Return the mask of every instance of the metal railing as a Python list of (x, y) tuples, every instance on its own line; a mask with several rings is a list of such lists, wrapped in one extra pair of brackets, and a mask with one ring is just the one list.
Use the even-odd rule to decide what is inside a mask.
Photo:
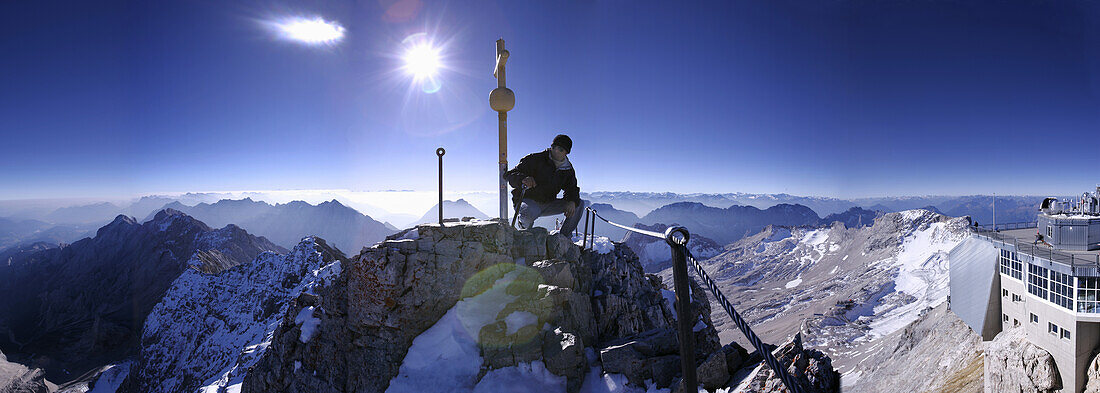
[(985, 231), (990, 231), (1011, 230), (1033, 228), (1037, 228), (1037, 221), (1027, 221), (1023, 222), (1016, 222), (997, 224), (993, 225), (989, 224), (983, 225), (973, 226), (973, 228)]
[[(1021, 241), (1013, 236), (1007, 236), (994, 230), (979, 226), (971, 228), (973, 233), (992, 242), (998, 242), (1005, 245), (1012, 245), (1019, 252), (1035, 257), (1070, 266), (1076, 274), (1078, 269), (1085, 268), (1100, 269), (1100, 254), (1078, 254), (1059, 251), (1045, 243)], [(1023, 226), (1014, 229), (1035, 228), (1037, 222), (1030, 222), (1031, 226)], [(1019, 224), (1030, 224), (1028, 223), (1012, 223), (1004, 225)]]
[[(691, 253), (687, 246), (690, 236), (686, 228), (674, 226), (668, 228), (662, 233), (630, 227), (607, 220), (590, 207), (586, 207), (582, 249), (588, 249), (595, 240), (595, 219), (597, 218), (609, 224), (629, 231), (663, 240), (670, 246), (673, 264), (673, 277), (676, 302), (675, 308), (678, 318), (678, 338), (680, 345), (680, 355), (684, 387), (684, 392), (696, 392), (698, 387), (694, 356), (694, 334), (693, 330), (688, 272), (687, 267), (690, 262), (696, 274), (706, 285), (716, 299), (756, 350), (761, 354), (766, 364), (776, 373), (788, 390), (794, 393), (804, 393), (802, 387), (787, 371), (745, 321)], [(589, 242), (590, 235), (593, 242)]]

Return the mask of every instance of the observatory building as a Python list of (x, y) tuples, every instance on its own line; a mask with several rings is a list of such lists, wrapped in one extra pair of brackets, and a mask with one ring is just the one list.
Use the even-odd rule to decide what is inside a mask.
[(950, 300), (952, 310), (987, 341), (1003, 330), (1016, 327), (1025, 329), (1027, 340), (1051, 353), (1054, 358), (1065, 392), (1081, 392), (1085, 388), (1087, 367), (1100, 351), (1100, 250), (1100, 194), (1100, 186), (1095, 191), (1070, 199), (1046, 198), (1040, 205), (1035, 222), (1003, 224), (987, 227), (972, 227), (973, 235), (952, 251), (950, 273)]

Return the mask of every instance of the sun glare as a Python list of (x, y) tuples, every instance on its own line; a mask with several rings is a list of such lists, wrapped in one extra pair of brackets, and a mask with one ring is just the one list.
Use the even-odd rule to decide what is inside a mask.
[(405, 67), (408, 72), (418, 79), (428, 78), (434, 76), (438, 71), (441, 65), (439, 50), (433, 47), (429, 44), (420, 44), (409, 49), (405, 56)]
[(327, 21), (319, 17), (310, 19), (306, 18), (292, 18), (275, 24), (284, 38), (309, 44), (329, 44), (336, 43), (344, 36), (345, 28), (335, 21)]
[(438, 74), (445, 69), (443, 45), (437, 45), (426, 33), (422, 32), (407, 36), (402, 42), (404, 53), (400, 56), (404, 63), (401, 69), (408, 75), (412, 77), (412, 84), (419, 87), (422, 92), (430, 94), (440, 91), (442, 87), (442, 81)]

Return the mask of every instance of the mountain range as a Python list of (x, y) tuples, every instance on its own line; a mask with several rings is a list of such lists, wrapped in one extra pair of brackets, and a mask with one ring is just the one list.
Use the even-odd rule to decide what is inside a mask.
[(342, 250), (357, 251), (361, 248), (382, 240), (388, 235), (398, 231), (393, 227), (377, 221), (335, 200), (313, 205), (300, 201), (272, 205), (265, 202), (245, 198), (240, 200), (222, 200), (215, 203), (200, 203), (191, 207), (178, 202), (169, 203), (163, 207), (183, 212), (215, 227), (234, 224), (254, 234), (265, 237), (283, 247), (294, 247), (304, 236), (319, 236), (328, 240), (328, 244)]
[[(692, 193), (612, 192), (582, 193), (582, 197), (595, 203), (607, 203), (642, 216), (658, 208), (677, 202), (697, 202), (711, 207), (726, 208), (734, 205), (749, 206), (764, 209), (780, 204), (796, 204), (809, 207), (821, 216), (844, 212), (852, 207), (857, 206), (873, 211), (894, 212), (931, 207), (952, 217), (970, 216), (982, 223), (990, 222), (993, 216), (994, 198), (990, 195), (870, 197), (849, 199), (781, 194), (722, 193), (712, 194)], [(996, 197), (997, 222), (1034, 221), (1038, 206), (1045, 196), (1008, 195)]]
[(217, 230), (179, 211), (164, 209), (144, 224), (122, 215), (97, 231), (95, 236), (61, 247), (37, 249), (33, 246), (12, 252), (6, 250), (9, 259), (0, 268), (0, 349), (11, 359), (17, 359), (31, 367), (45, 369), (50, 380), (69, 380), (97, 366), (130, 356), (137, 351), (139, 334), (146, 316), (177, 277), (187, 269), (213, 273), (251, 260), (264, 251), (286, 252), (282, 248), (261, 237), (253, 236), (233, 224)]

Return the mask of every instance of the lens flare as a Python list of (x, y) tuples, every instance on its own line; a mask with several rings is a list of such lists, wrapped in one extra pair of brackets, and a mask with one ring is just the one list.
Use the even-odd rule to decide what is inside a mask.
[(418, 85), (422, 91), (429, 94), (437, 92), (441, 89), (442, 84), (438, 76), (439, 72), (444, 68), (442, 49), (429, 40), (426, 33), (417, 33), (405, 38), (402, 43), (406, 50), (402, 56), (404, 64), (402, 69), (413, 78), (413, 83)]
[(488, 267), (472, 276), (463, 286), (460, 296), (463, 300), (455, 306), (456, 316), (466, 332), (472, 338), (483, 348), (502, 348), (517, 347), (531, 342), (541, 331), (543, 324), (550, 320), (548, 313), (553, 307), (553, 298), (546, 293), (551, 288), (545, 285), (541, 275), (536, 269), (511, 263), (503, 263)]
[(319, 17), (308, 18), (300, 17), (296, 17), (270, 23), (278, 31), (280, 36), (285, 39), (300, 42), (311, 45), (330, 45), (339, 42), (344, 36), (345, 28), (335, 21), (327, 21)]

